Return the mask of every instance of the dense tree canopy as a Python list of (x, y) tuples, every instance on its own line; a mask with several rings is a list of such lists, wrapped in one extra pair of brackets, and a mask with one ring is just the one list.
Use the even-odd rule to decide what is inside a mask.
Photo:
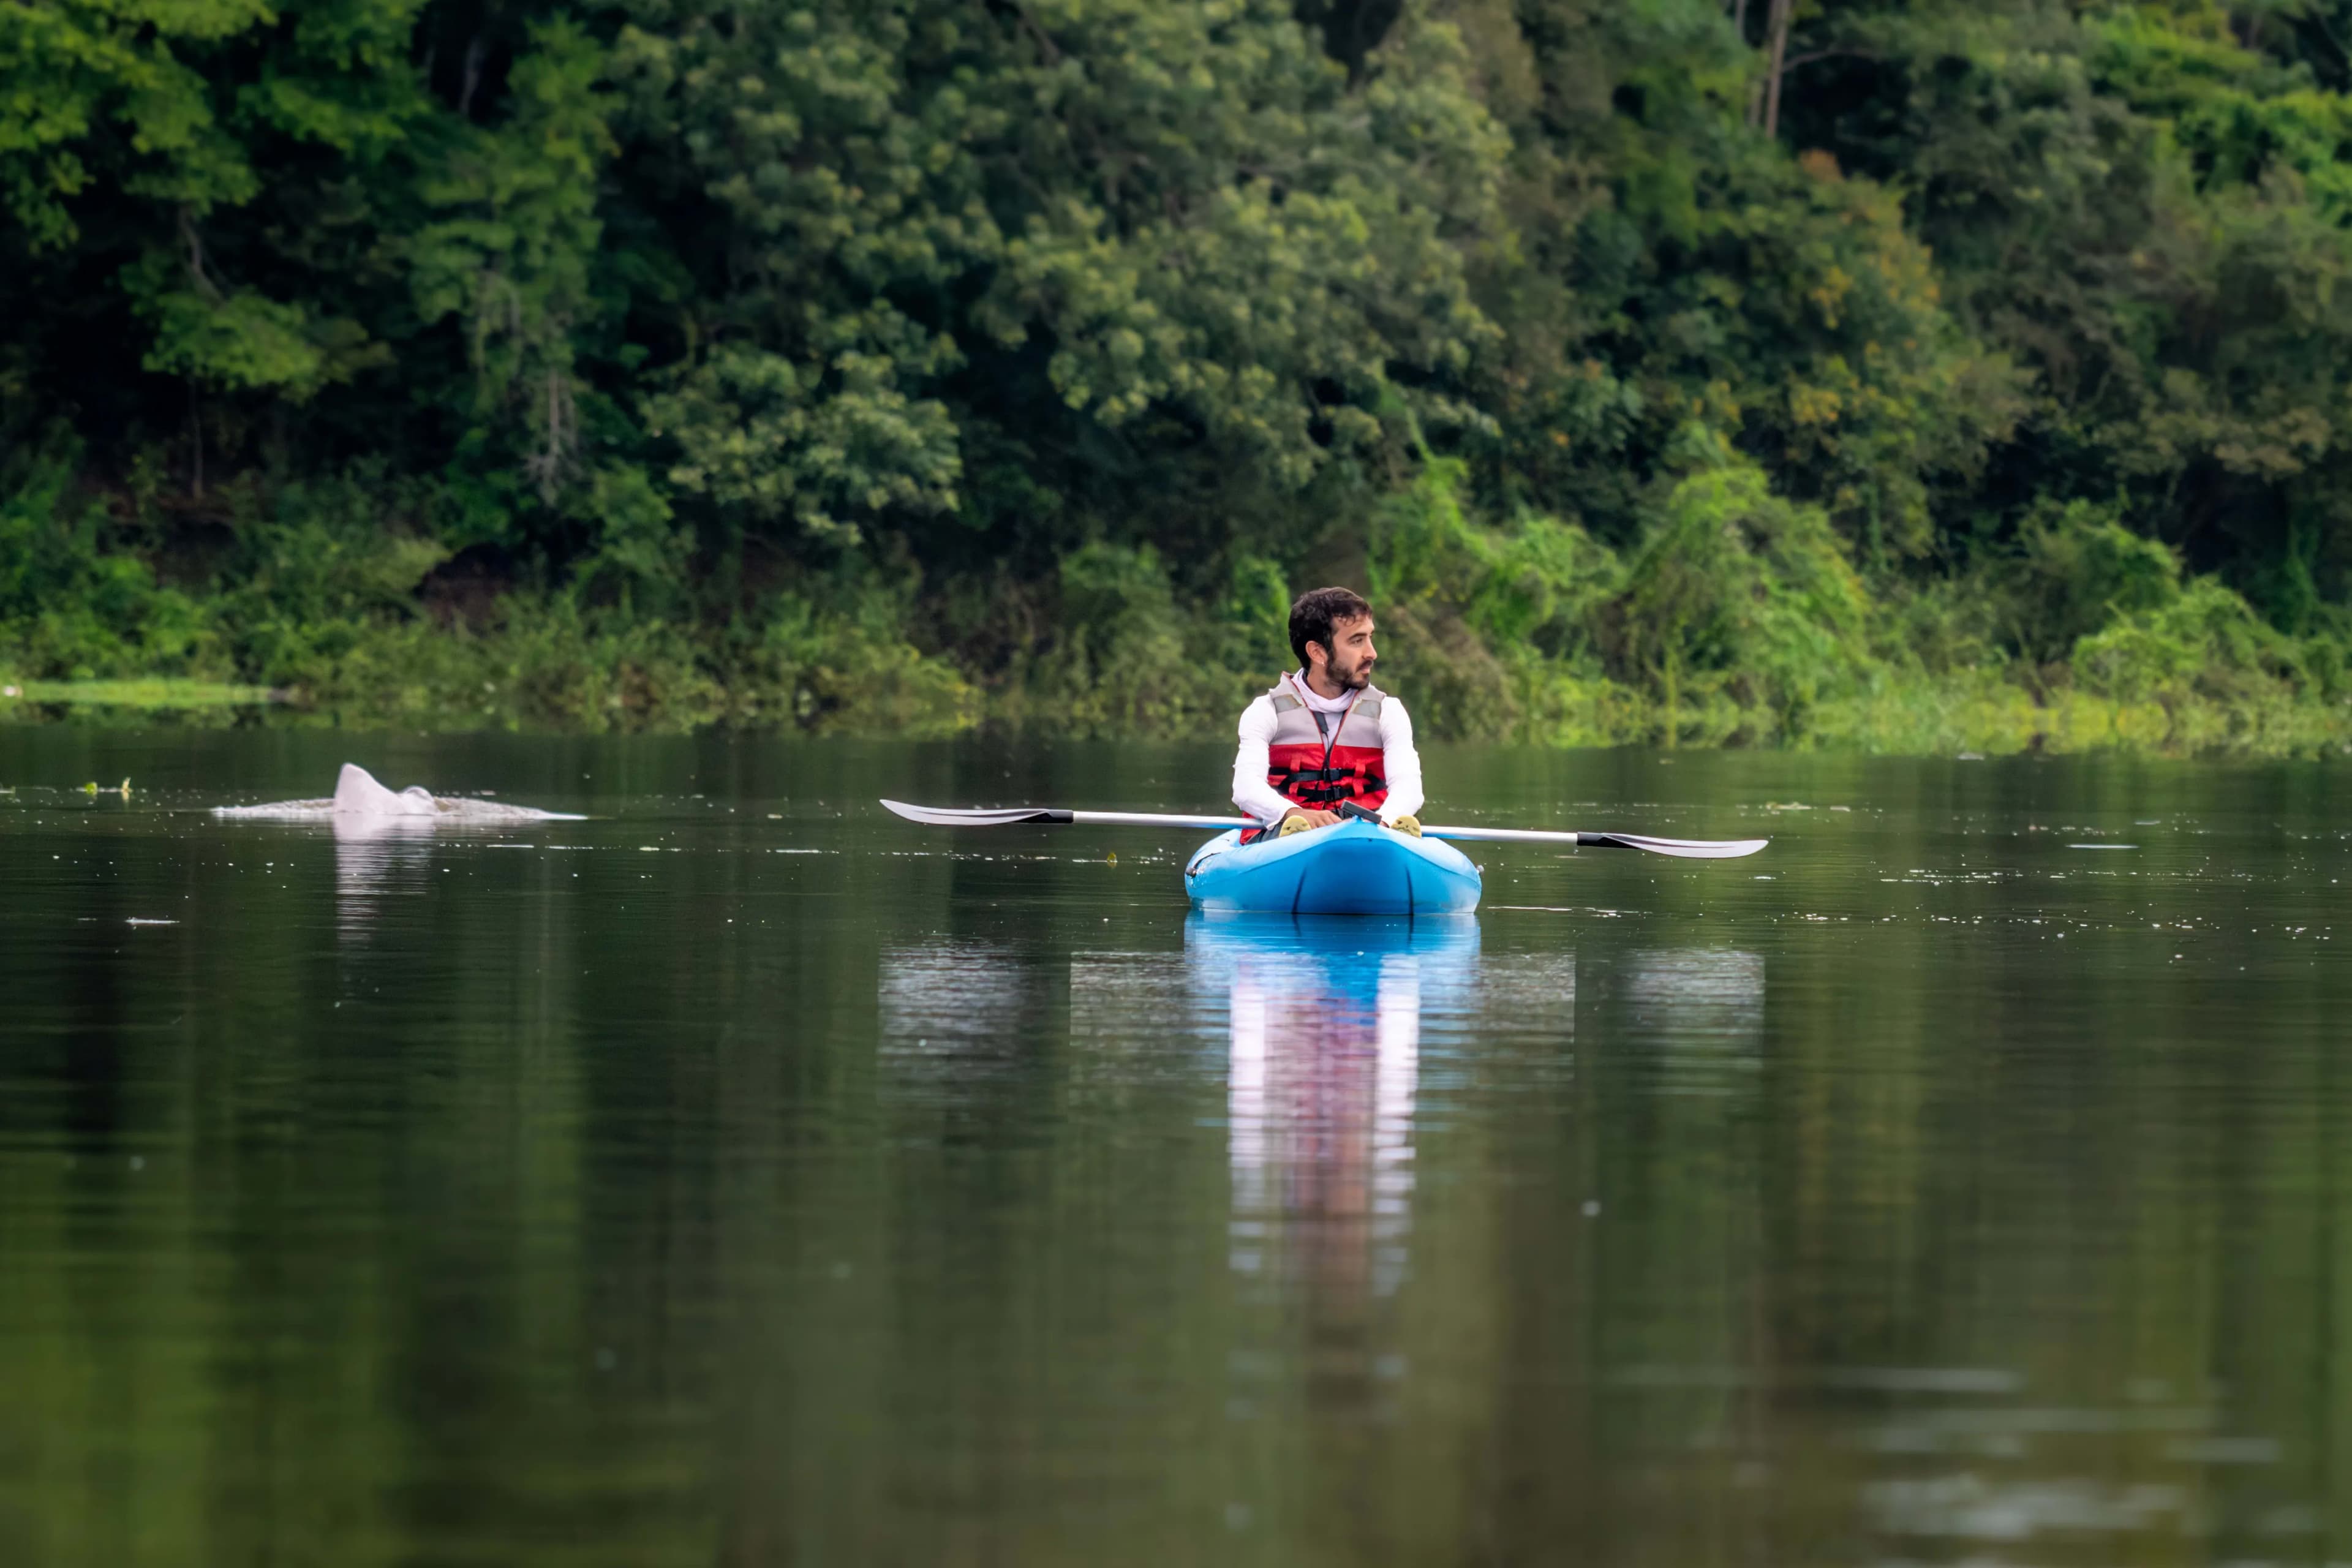
[(361, 716), (604, 725), (733, 721), (932, 730), (992, 716), (1082, 729), (1213, 729), (1278, 665), (1286, 595), (1335, 578), (1380, 594), (1395, 679), (1435, 732), (1537, 738), (2319, 747), (2341, 739), (2352, 540), (2352, 0), (2087, 5), (2049, 0), (0, 0), (0, 667), (29, 677), (175, 673), (265, 681)]

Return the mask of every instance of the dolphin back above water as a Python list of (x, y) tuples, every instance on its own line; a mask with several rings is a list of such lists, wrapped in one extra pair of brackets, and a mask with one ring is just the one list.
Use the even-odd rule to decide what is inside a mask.
[(400, 826), (494, 826), (539, 821), (582, 820), (579, 816), (477, 799), (435, 796), (420, 785), (394, 793), (357, 764), (344, 763), (331, 798), (315, 798), (244, 806), (214, 807), (214, 815), (220, 817), (275, 820), (331, 820), (339, 825), (373, 823)]
[[(346, 763), (341, 768), (330, 808), (337, 815), (435, 816), (441, 813), (441, 803), (421, 785), (413, 785), (395, 794), (358, 765)], [(452, 800), (453, 806), (470, 803)]]

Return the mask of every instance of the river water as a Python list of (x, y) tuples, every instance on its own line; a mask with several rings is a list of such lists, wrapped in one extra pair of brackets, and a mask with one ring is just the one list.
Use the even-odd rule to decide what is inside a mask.
[[(884, 817), (875, 797), (1214, 811), (1226, 757), (1210, 747), (404, 737), (0, 730), (0, 1552), (8, 1564), (2111, 1563), (2352, 1561), (2352, 794), (2341, 767), (1434, 750), (1429, 819), (1774, 839), (1757, 858), (1718, 864), (1486, 846), (1486, 908), (1468, 922), (1207, 922), (1187, 915), (1178, 868), (1198, 835), (1063, 828), (950, 835)], [(386, 781), (594, 814), (591, 821), (425, 837), (213, 819), (202, 807), (327, 793), (346, 758)]]

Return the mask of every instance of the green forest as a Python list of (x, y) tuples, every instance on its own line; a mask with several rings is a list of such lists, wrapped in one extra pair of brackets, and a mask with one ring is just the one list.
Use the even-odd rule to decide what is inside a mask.
[(144, 682), (160, 693), (264, 688), (293, 715), (420, 728), (678, 729), (708, 724), (905, 736), (1002, 724), (1061, 734), (1218, 734), (1285, 664), (1288, 596), (1337, 581), (1379, 605), (1383, 675), (1427, 737), (1509, 742), (2323, 754), (2352, 737), (2352, 0), (2150, 4), (1972, 0), (0, 0), (0, 718), (41, 716), (76, 682)]

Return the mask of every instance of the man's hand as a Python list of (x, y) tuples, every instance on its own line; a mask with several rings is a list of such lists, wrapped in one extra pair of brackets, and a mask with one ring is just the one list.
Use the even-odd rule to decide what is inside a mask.
[(1279, 829), (1280, 836), (1333, 826), (1340, 821), (1339, 816), (1333, 812), (1294, 807), (1282, 818)]
[(1401, 815), (1386, 824), (1391, 828), (1417, 837), (1422, 836), (1422, 826), (1416, 816), (1410, 815)]

